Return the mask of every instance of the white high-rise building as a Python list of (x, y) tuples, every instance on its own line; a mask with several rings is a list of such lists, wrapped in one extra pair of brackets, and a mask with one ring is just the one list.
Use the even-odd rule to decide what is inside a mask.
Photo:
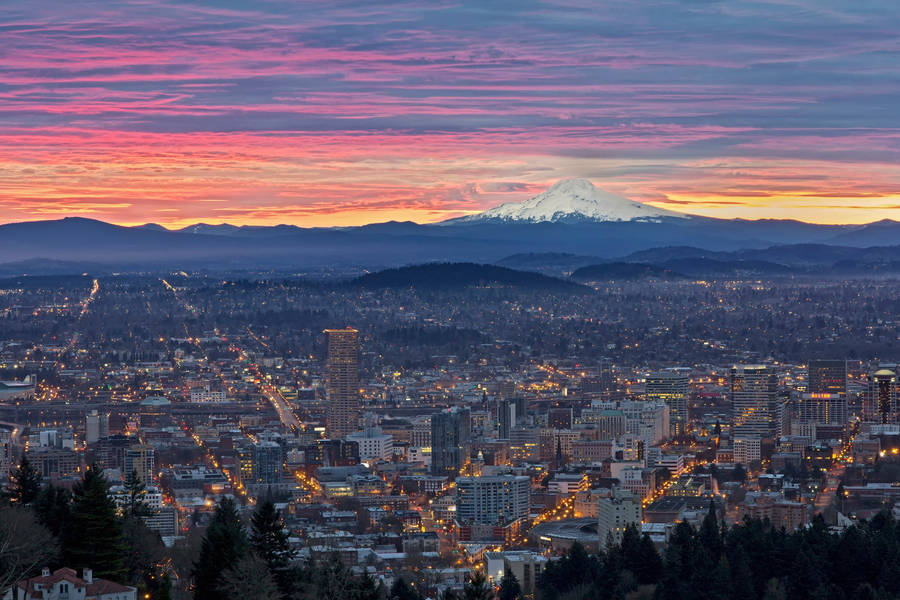
[(109, 436), (108, 427), (108, 414), (99, 414), (97, 410), (93, 410), (85, 417), (85, 441), (90, 444), (97, 442), (100, 438)]
[(377, 427), (372, 427), (360, 432), (353, 433), (346, 436), (344, 440), (357, 442), (359, 450), (359, 459), (362, 461), (378, 461), (380, 460), (389, 461), (393, 454), (393, 437), (382, 432), (381, 428)]
[(609, 538), (614, 543), (619, 543), (626, 528), (630, 525), (640, 526), (642, 518), (641, 500), (631, 492), (620, 488), (614, 488), (612, 496), (599, 498), (598, 517), (598, 531), (600, 547), (605, 547)]
[(457, 517), (461, 522), (471, 524), (502, 525), (528, 516), (530, 508), (530, 478), (526, 476), (500, 475), (502, 476), (460, 477), (456, 479), (456, 495)]

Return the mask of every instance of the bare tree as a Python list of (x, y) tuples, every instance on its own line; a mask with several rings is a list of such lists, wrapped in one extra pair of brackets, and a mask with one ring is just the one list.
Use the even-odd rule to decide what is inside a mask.
[(0, 595), (25, 577), (31, 576), (58, 556), (59, 548), (57, 542), (48, 529), (38, 523), (31, 508), (11, 506), (13, 507), (0, 507)]

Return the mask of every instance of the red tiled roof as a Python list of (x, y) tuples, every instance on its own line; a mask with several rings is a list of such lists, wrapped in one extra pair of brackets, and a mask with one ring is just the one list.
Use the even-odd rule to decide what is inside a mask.
[(86, 588), (86, 596), (90, 597), (108, 594), (129, 592), (134, 588), (103, 579), (94, 578), (92, 583), (88, 584), (84, 579), (78, 577), (74, 569), (64, 567), (54, 571), (51, 575), (30, 578), (19, 582), (18, 587), (26, 591), (29, 595), (34, 596), (40, 595), (36, 585), (40, 584), (44, 589), (60, 581), (66, 581), (78, 588)]

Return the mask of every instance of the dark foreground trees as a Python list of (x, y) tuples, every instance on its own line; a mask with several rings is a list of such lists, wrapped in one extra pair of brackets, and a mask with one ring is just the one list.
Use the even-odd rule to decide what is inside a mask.
[(577, 545), (562, 559), (550, 562), (539, 578), (538, 587), (541, 600), (619, 600), (644, 585), (644, 593), (651, 593), (659, 600), (850, 600), (866, 598), (900, 598), (900, 525), (886, 512), (867, 522), (860, 522), (838, 534), (831, 533), (821, 517), (816, 517), (810, 527), (793, 532), (776, 529), (766, 521), (750, 520), (726, 529), (710, 514), (698, 530), (682, 522), (675, 527), (661, 561), (648, 538), (640, 538), (635, 531), (626, 532), (622, 542), (597, 555), (590, 555)]

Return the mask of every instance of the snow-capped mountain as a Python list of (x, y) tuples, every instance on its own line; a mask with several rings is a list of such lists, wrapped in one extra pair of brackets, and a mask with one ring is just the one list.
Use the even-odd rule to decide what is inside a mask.
[(558, 182), (546, 191), (527, 201), (516, 203), (506, 203), (481, 213), (450, 220), (448, 224), (472, 224), (482, 222), (576, 222), (581, 221), (616, 222), (640, 220), (649, 221), (658, 221), (663, 218), (677, 218), (688, 219), (690, 215), (662, 209), (623, 197), (598, 189), (588, 179), (566, 179)]

